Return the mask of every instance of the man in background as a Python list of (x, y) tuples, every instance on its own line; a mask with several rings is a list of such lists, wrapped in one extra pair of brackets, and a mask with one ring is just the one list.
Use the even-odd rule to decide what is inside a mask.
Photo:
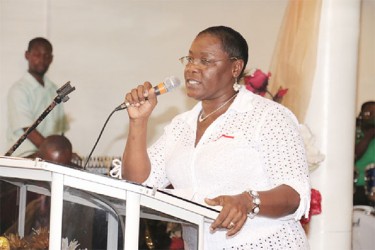
[[(57, 86), (45, 76), (53, 59), (53, 49), (51, 44), (46, 38), (38, 37), (31, 40), (25, 53), (25, 57), (28, 62), (28, 72), (10, 88), (8, 95), (8, 120), (7, 143), (9, 149), (22, 136), (29, 126), (31, 126), (52, 102), (56, 95)], [(63, 134), (68, 128), (67, 120), (62, 105), (57, 105), (44, 119), (28, 136), (26, 140), (20, 145), (14, 153), (14, 156), (29, 157), (34, 155), (47, 136), (54, 134)]]
[[(369, 205), (375, 202), (375, 193), (372, 191), (375, 187), (373, 186), (374, 182), (375, 158), (375, 101), (369, 101), (362, 104), (361, 111), (357, 120), (356, 142), (355, 149), (355, 169), (357, 174), (353, 205)], [(369, 172), (371, 176), (366, 184), (366, 171), (370, 171)]]

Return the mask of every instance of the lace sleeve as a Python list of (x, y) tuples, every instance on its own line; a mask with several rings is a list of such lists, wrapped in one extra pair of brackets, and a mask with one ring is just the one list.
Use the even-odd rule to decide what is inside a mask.
[(147, 185), (160, 188), (164, 188), (170, 184), (169, 180), (167, 178), (165, 166), (166, 144), (166, 134), (164, 131), (164, 134), (149, 148), (148, 149), (148, 154), (150, 159), (151, 165), (151, 171), (148, 179), (143, 183)]
[(292, 217), (298, 221), (304, 215), (308, 215), (310, 200), (310, 186), (308, 172), (308, 168), (303, 140), (299, 132), (299, 127), (298, 122), (294, 115), (288, 110), (278, 104), (269, 109), (264, 114), (260, 129), (259, 139), (262, 150), (262, 155), (265, 165), (265, 169), (269, 177), (272, 186), (278, 186), (284, 184), (290, 186), (298, 192), (300, 196), (300, 205), (294, 214), (286, 217), (286, 219)]

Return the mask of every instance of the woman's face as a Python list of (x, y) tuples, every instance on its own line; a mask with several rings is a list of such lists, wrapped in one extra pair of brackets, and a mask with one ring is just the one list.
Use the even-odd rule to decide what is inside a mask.
[(233, 85), (235, 79), (238, 75), (235, 65), (237, 61), (230, 58), (227, 53), (223, 51), (221, 41), (215, 36), (208, 34), (204, 34), (197, 37), (193, 42), (189, 51), (188, 58), (190, 62), (185, 67), (184, 75), (185, 79), (185, 83), (187, 91), (187, 95), (197, 100), (212, 100), (223, 96), (226, 97), (234, 94)]

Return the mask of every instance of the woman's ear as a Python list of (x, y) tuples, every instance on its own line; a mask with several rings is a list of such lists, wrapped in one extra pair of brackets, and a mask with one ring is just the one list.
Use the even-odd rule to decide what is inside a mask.
[(244, 66), (244, 61), (240, 59), (238, 59), (233, 62), (233, 66), (232, 73), (234, 78), (238, 78), (240, 75)]

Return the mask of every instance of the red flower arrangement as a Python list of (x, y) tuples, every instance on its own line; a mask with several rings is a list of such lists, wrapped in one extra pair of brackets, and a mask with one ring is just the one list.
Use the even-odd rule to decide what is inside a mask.
[(288, 89), (283, 89), (285, 88), (280, 87), (276, 94), (274, 95), (268, 91), (268, 81), (271, 76), (271, 72), (267, 74), (258, 69), (254, 69), (250, 74), (245, 76), (244, 78), (245, 88), (254, 93), (259, 95), (264, 96), (268, 93), (272, 99), (273, 100), (280, 103), (282, 99), (282, 98), (288, 91)]
[(322, 198), (320, 193), (319, 191), (315, 189), (311, 189), (311, 194), (310, 209), (308, 218), (304, 218), (304, 216), (300, 221), (302, 225), (305, 225), (309, 223), (312, 215), (317, 215), (321, 213), (322, 211), (321, 206), (321, 202)]

